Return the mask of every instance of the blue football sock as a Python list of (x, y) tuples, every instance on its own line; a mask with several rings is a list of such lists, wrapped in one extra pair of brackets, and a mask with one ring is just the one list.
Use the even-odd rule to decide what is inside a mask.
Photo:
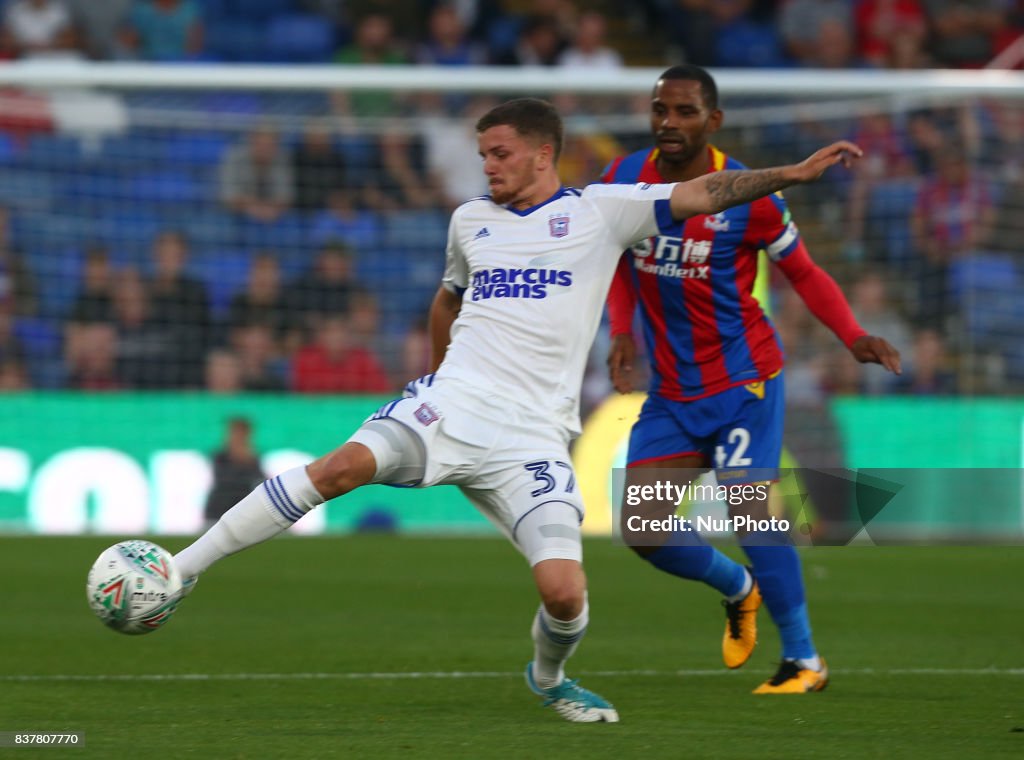
[(645, 558), (654, 566), (667, 573), (683, 578), (702, 581), (714, 588), (727, 597), (732, 597), (739, 593), (746, 580), (746, 571), (744, 567), (708, 544), (697, 533), (683, 533), (679, 532), (670, 537), (666, 544)]
[(789, 544), (786, 538), (767, 533), (753, 533), (741, 538), (741, 543), (750, 561), (765, 604), (772, 619), (778, 628), (782, 643), (784, 659), (796, 659), (811, 658), (816, 656), (805, 598), (800, 559), (795, 547)]

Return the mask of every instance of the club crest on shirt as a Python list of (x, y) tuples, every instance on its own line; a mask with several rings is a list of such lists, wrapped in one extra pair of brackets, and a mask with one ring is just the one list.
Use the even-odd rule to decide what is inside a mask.
[(568, 214), (557, 214), (549, 217), (549, 228), (550, 236), (554, 238), (561, 238), (569, 235), (569, 222), (570, 218)]
[(428, 403), (424, 403), (413, 412), (414, 417), (423, 425), (428, 426), (440, 419), (439, 413), (433, 406)]
[(718, 232), (727, 231), (729, 230), (730, 223), (724, 211), (706, 217), (704, 221), (705, 228)]

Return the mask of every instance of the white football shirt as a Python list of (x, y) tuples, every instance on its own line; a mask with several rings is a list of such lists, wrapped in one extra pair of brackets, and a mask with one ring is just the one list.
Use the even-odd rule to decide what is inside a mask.
[(437, 376), (456, 378), (535, 411), (541, 417), (579, 434), (579, 395), (589, 349), (595, 335), (614, 270), (624, 249), (672, 224), (669, 200), (674, 184), (596, 185), (581, 190), (562, 188), (548, 200), (523, 212), (496, 204), (487, 197), (474, 199), (455, 209), (450, 222), (443, 285), (451, 291), (463, 294), (462, 307), (451, 331), (451, 341)]

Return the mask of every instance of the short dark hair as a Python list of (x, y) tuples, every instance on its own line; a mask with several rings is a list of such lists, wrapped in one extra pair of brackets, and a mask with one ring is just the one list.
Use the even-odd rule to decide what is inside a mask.
[(518, 98), (506, 102), (493, 108), (481, 117), (476, 124), (476, 132), (480, 133), (497, 126), (511, 126), (520, 136), (538, 138), (544, 142), (548, 142), (553, 146), (555, 163), (562, 150), (564, 130), (562, 120), (554, 106), (548, 101), (537, 98)]
[(691, 64), (681, 64), (669, 68), (660, 75), (658, 81), (669, 80), (697, 81), (701, 87), (702, 96), (705, 106), (710, 110), (718, 109), (718, 92), (716, 82), (707, 70), (699, 66)]

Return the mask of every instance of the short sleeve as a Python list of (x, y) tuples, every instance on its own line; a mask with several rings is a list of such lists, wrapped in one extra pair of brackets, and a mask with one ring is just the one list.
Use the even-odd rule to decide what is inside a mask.
[(631, 185), (621, 184), (601, 184), (589, 185), (583, 192), (583, 197), (593, 203), (622, 249), (639, 241), (670, 229), (674, 224), (669, 199), (676, 184), (656, 184), (644, 183)]
[(468, 285), (468, 266), (462, 246), (458, 236), (458, 210), (452, 216), (449, 226), (446, 250), (446, 258), (442, 284), (449, 291), (459, 295), (465, 291)]

